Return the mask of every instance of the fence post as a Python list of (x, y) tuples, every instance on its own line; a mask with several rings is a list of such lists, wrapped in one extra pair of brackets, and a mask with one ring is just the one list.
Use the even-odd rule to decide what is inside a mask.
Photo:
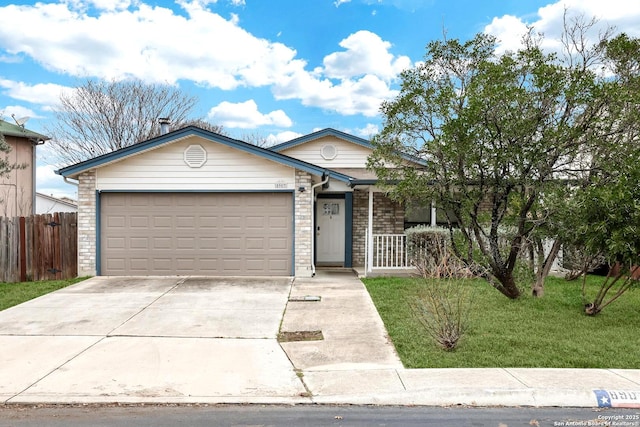
[(20, 253), (19, 257), (20, 271), (20, 282), (25, 282), (26, 280), (26, 233), (26, 225), (25, 227), (26, 217), (19, 217), (19, 249)]

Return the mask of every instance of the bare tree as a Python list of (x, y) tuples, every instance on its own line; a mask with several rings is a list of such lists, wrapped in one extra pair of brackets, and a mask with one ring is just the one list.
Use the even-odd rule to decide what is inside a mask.
[[(195, 126), (205, 130), (223, 135), (227, 134), (224, 130), (223, 126), (214, 124), (201, 119), (191, 119), (193, 120), (188, 120), (180, 124), (180, 129), (189, 126)], [(172, 126), (173, 129), (176, 129), (176, 126)]]
[(242, 135), (239, 139), (245, 142), (255, 145), (259, 147), (266, 148), (275, 145), (277, 142), (257, 132), (247, 133)]
[(120, 149), (151, 138), (160, 134), (159, 117), (166, 117), (171, 119), (174, 128), (178, 128), (188, 121), (188, 117), (197, 103), (197, 98), (189, 95), (170, 85), (147, 84), (139, 80), (111, 81), (97, 81), (88, 79), (71, 93), (63, 93), (60, 98), (60, 106), (55, 112), (55, 123), (47, 132), (54, 137), (50, 144), (62, 162), (72, 164)]

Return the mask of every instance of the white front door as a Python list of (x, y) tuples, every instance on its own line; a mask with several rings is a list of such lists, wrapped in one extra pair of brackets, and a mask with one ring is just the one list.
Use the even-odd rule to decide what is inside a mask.
[(345, 247), (345, 199), (332, 199), (318, 198), (316, 205), (316, 263), (328, 265), (344, 265)]

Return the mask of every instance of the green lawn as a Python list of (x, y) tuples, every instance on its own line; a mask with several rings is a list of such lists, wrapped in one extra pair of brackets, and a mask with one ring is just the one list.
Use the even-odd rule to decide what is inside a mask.
[[(454, 351), (447, 352), (437, 347), (412, 314), (408, 301), (412, 300), (424, 282), (407, 278), (371, 278), (363, 280), (384, 322), (405, 367), (411, 368), (501, 367), (588, 368), (640, 369), (640, 290), (631, 290), (594, 317), (584, 316), (581, 294), (581, 280), (570, 282), (557, 278), (548, 278), (543, 299), (535, 299), (527, 295), (517, 300), (509, 300), (482, 280), (456, 281), (451, 284), (458, 286), (469, 286), (473, 297), (469, 319), (470, 328)], [(590, 277), (592, 291), (603, 278)]]
[(87, 279), (87, 277), (64, 280), (59, 280), (32, 282), (10, 283), (0, 283), (0, 311), (21, 303), (81, 281)]

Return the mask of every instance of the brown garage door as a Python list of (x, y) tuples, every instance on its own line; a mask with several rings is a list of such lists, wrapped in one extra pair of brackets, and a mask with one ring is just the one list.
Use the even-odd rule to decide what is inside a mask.
[(293, 250), (292, 197), (291, 193), (101, 193), (100, 200), (100, 274), (108, 275), (291, 275)]

